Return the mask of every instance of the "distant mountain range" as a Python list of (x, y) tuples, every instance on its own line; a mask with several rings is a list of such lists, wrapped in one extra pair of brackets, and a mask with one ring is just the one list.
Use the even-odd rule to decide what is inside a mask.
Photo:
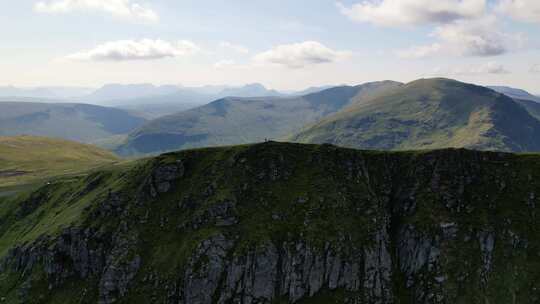
[[(142, 154), (197, 147), (235, 144), (262, 141), (266, 138), (288, 140), (309, 143), (329, 143), (356, 148), (401, 150), (406, 149), (428, 149), (448, 147), (464, 147), (487, 150), (518, 151), (540, 151), (540, 105), (531, 100), (513, 99), (491, 89), (447, 79), (424, 79), (406, 84), (390, 81), (365, 84), (353, 87), (347, 86), (337, 87), (298, 97), (224, 98), (201, 107), (153, 120), (130, 134), (126, 143), (117, 150), (122, 154)], [(522, 93), (519, 97), (533, 99), (530, 94), (526, 96)]]
[(118, 109), (85, 104), (12, 102), (0, 102), (0, 136), (29, 135), (43, 136), (73, 140), (79, 142), (92, 143), (128, 133), (145, 123), (145, 119), (127, 111)]
[(155, 96), (167, 95), (172, 94), (179, 90), (178, 86), (169, 85), (159, 86), (155, 86), (151, 84), (107, 84), (88, 95), (80, 97), (79, 99), (84, 102), (105, 105), (113, 105), (109, 102)]
[(492, 89), (498, 92), (506, 95), (514, 99), (527, 100), (535, 101), (540, 103), (540, 96), (537, 96), (530, 93), (524, 90), (510, 87), (502, 86), (488, 86), (488, 88)]
[[(49, 99), (42, 97), (0, 97), (0, 135), (16, 135), (25, 134), (56, 137), (97, 144), (125, 155), (153, 154), (171, 150), (220, 145), (240, 144), (274, 139), (313, 143), (331, 143), (350, 147), (374, 149), (427, 149), (447, 147), (463, 147), (509, 151), (539, 151), (537, 144), (540, 109), (539, 98), (523, 90), (503, 86), (483, 87), (440, 78), (420, 80), (406, 84), (391, 81), (375, 82), (356, 86), (314, 87), (301, 92), (281, 92), (270, 90), (259, 84), (251, 84), (239, 87), (207, 86), (194, 88), (177, 86), (156, 86), (149, 84), (125, 85), (117, 84), (107, 85), (79, 99), (108, 106), (92, 106), (87, 104), (69, 103), (51, 94)], [(49, 92), (43, 89), (23, 92), (36, 95)], [(14, 87), (0, 92), (17, 93)]]
[[(191, 109), (211, 102), (218, 99), (230, 96), (239, 97), (283, 96), (284, 95), (274, 90), (269, 90), (259, 84), (251, 84), (240, 87), (208, 87), (194, 88), (166, 86), (160, 87), (153, 87), (146, 85), (136, 86), (130, 85), (126, 86), (118, 85), (110, 86), (105, 90), (98, 90), (89, 100), (86, 96), (82, 99), (89, 102), (93, 99), (103, 100), (99, 104), (110, 106), (136, 111), (142, 113), (148, 118), (155, 118)], [(119, 97), (124, 95), (124, 99)]]
[(121, 147), (118, 151), (123, 154), (155, 153), (178, 149), (217, 145), (239, 144), (279, 138), (296, 131), (306, 124), (315, 122), (327, 115), (334, 113), (350, 105), (354, 97), (365, 96), (400, 85), (400, 83), (389, 81), (385, 81), (355, 86), (345, 86), (332, 88), (316, 93), (296, 97), (270, 97), (248, 98), (230, 97), (221, 99), (197, 108), (153, 120), (136, 131), (131, 133), (126, 144)]
[(0, 87), (0, 101), (56, 102), (72, 102), (92, 104), (120, 108), (139, 112), (149, 119), (172, 114), (200, 106), (224, 97), (241, 97), (296, 96), (308, 94), (325, 89), (326, 87), (319, 88), (315, 87), (299, 92), (281, 92), (269, 89), (257, 83), (240, 86), (214, 86), (188, 87), (173, 85), (156, 86), (151, 84), (108, 84), (98, 89), (78, 88), (47, 87), (30, 89), (24, 89), (13, 87)]

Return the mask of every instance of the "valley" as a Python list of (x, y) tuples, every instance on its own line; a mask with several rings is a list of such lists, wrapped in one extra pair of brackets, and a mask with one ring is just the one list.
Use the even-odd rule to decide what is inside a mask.
[(0, 137), (0, 294), (5, 303), (340, 303), (422, 303), (437, 299), (438, 303), (528, 303), (540, 296), (531, 281), (538, 271), (535, 261), (538, 236), (537, 201), (540, 159), (537, 153), (515, 154), (505, 152), (540, 152), (540, 105), (524, 93), (510, 97), (488, 88), (436, 77), (405, 83), (386, 81), (328, 88), (299, 96), (228, 97), (155, 119), (127, 110), (73, 103), (0, 103), (1, 134), (36, 133), (60, 138), (22, 135)]
[(5, 2), (0, 15), (0, 304), (540, 304), (540, 0), (378, 0), (316, 1), (26, 0)]

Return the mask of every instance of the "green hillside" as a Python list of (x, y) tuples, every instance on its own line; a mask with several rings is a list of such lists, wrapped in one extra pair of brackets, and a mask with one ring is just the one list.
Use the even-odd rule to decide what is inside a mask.
[(540, 151), (540, 121), (535, 118), (532, 105), (526, 109), (521, 104), (506, 96), (486, 88), (447, 79), (421, 79), (373, 97), (365, 99), (351, 107), (323, 119), (319, 122), (307, 127), (290, 138), (294, 141), (312, 143), (330, 143), (348, 147), (375, 149), (392, 149), (396, 150), (419, 149), (429, 149), (451, 147), (463, 147), (486, 150), (515, 151)]
[(528, 111), (530, 115), (534, 117), (539, 120), (540, 120), (540, 103), (535, 101), (518, 99), (514, 99), (514, 100)]
[(457, 150), (414, 152), (382, 152), (353, 150), (328, 146), (270, 143), (185, 151), (105, 168), (89, 175), (66, 179), (15, 198), (0, 198), (0, 293), (3, 303), (266, 303), (271, 304), (368, 303), (459, 303), (533, 303), (540, 298), (540, 256), (540, 226), (538, 192), (540, 188), (540, 156)]
[(22, 102), (0, 102), (0, 136), (32, 135), (58, 138), (87, 143), (110, 140), (116, 136), (128, 133), (143, 124), (146, 120), (125, 110), (84, 104), (52, 103)]
[(282, 98), (276, 97), (254, 98), (224, 98), (194, 109), (167, 116), (151, 121), (139, 129), (131, 133), (126, 143), (116, 151), (121, 154), (143, 154), (198, 147), (239, 144), (264, 141), (265, 138), (276, 139), (285, 136), (307, 124), (315, 122), (325, 116), (336, 112), (351, 104), (352, 100), (401, 85), (395, 82), (386, 81), (382, 82), (370, 83), (353, 87), (346, 86), (333, 88), (299, 97)]
[(0, 192), (2, 187), (23, 184), (44, 179), (44, 178), (75, 173), (118, 161), (118, 158), (109, 152), (92, 146), (64, 140), (30, 136), (18, 136), (14, 137), (0, 137)]

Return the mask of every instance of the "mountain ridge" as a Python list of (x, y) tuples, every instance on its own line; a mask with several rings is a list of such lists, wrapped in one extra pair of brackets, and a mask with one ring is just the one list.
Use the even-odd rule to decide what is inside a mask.
[(310, 122), (315, 121), (348, 105), (356, 95), (367, 95), (385, 88), (400, 85), (400, 83), (388, 81), (382, 81), (356, 86), (348, 86), (336, 87), (299, 97), (264, 97), (250, 98), (226, 97), (193, 109), (153, 120), (130, 134), (126, 143), (116, 151), (122, 154), (156, 153), (183, 148), (201, 147), (211, 145), (221, 145), (240, 144), (280, 138)]
[(86, 104), (68, 103), (46, 103), (24, 102), (0, 102), (0, 135), (8, 136), (21, 135), (32, 135), (53, 137), (89, 143), (109, 137), (128, 133), (133, 129), (143, 124), (146, 120), (130, 112), (119, 109)]
[(7, 303), (194, 303), (205, 304), (228, 303), (365, 303), (369, 304), (394, 303), (529, 303), (540, 297), (535, 279), (539, 271), (536, 254), (540, 238), (538, 231), (538, 197), (534, 194), (540, 187), (540, 160), (537, 154), (522, 155), (453, 149), (413, 152), (360, 151), (327, 145), (308, 145), (268, 142), (263, 144), (182, 151), (102, 169), (87, 175), (49, 185), (13, 199), (0, 198), (0, 292)]
[(506, 95), (512, 98), (522, 100), (529, 100), (537, 102), (540, 102), (540, 97), (532, 94), (526, 91), (527, 90), (520, 89), (504, 86), (487, 86), (487, 88), (489, 88)]
[(426, 149), (452, 147), (467, 147), (477, 149), (512, 151), (539, 151), (540, 122), (525, 109), (511, 98), (487, 88), (443, 78), (417, 80), (370, 98), (321, 120), (290, 137), (292, 141), (319, 143), (330, 143), (349, 147), (375, 149)]
[(110, 164), (119, 161), (119, 158), (114, 155), (110, 152), (90, 145), (59, 139), (25, 135), (23, 136), (12, 136), (8, 137), (0, 136), (0, 187), (13, 186), (21, 186), (39, 181), (43, 179), (52, 178), (62, 175), (67, 175), (81, 172), (104, 165)]

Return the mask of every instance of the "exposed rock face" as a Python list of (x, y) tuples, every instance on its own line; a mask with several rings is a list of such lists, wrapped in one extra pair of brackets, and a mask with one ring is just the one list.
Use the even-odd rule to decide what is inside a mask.
[[(79, 224), (64, 228), (56, 235), (44, 235), (32, 241), (12, 247), (0, 262), (0, 277), (9, 276), (14, 283), (6, 295), (19, 301), (53, 303), (56, 295), (69, 289), (74, 303), (164, 303), (187, 304), (340, 303), (363, 304), (410, 303), (537, 303), (540, 299), (540, 283), (537, 279), (540, 237), (531, 227), (540, 224), (536, 218), (537, 192), (540, 188), (540, 156), (533, 160), (514, 155), (460, 150), (449, 150), (421, 153), (390, 154), (339, 149), (331, 146), (317, 147), (269, 143), (235, 150), (219, 149), (168, 155), (153, 161), (145, 175), (135, 170), (133, 184), (112, 192), (105, 186), (116, 178), (106, 179), (86, 195), (96, 195), (96, 199), (83, 214)], [(58, 203), (46, 201), (47, 194), (27, 213), (42, 212), (39, 206)]]

